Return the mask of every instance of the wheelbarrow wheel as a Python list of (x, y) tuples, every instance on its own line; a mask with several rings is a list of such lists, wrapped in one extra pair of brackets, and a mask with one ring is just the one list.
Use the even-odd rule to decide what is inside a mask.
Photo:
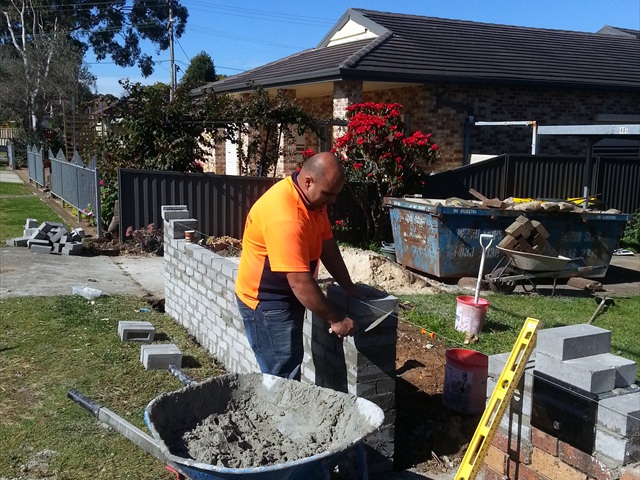
[(512, 293), (515, 289), (518, 284), (514, 281), (505, 281), (500, 277), (508, 275), (512, 272), (512, 269), (507, 267), (502, 267), (497, 269), (493, 273), (493, 277), (490, 282), (490, 287), (493, 292), (499, 293), (503, 293), (507, 294)]

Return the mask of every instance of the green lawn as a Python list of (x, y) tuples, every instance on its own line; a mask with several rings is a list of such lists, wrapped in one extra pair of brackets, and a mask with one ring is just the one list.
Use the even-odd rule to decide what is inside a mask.
[[(464, 347), (478, 350), (488, 355), (511, 351), (526, 318), (531, 317), (540, 321), (540, 328), (548, 328), (587, 323), (595, 311), (597, 306), (593, 298), (578, 298), (559, 295), (554, 296), (482, 294), (491, 303), (486, 316), (486, 322), (478, 342)], [(612, 344), (611, 353), (630, 359), (640, 364), (640, 321), (640, 296), (625, 298), (616, 297), (615, 304), (604, 310), (591, 324), (612, 331)], [(455, 330), (456, 294), (439, 294), (427, 296), (402, 296), (400, 301), (407, 301), (415, 307), (412, 311), (403, 312), (403, 316), (413, 323), (423, 327), (429, 332), (434, 331), (438, 337), (452, 347), (463, 346), (465, 334)]]
[(183, 370), (194, 379), (205, 379), (222, 371), (185, 330), (163, 314), (155, 312), (139, 312), (140, 307), (150, 307), (143, 299), (127, 296), (100, 297), (92, 303), (79, 296), (16, 298), (0, 300), (0, 369), (2, 381), (0, 393), (0, 473), (8, 478), (23, 478), (20, 469), (35, 453), (48, 449), (58, 453), (50, 462), (50, 473), (55, 472), (57, 480), (100, 479), (170, 479), (174, 477), (165, 471), (162, 463), (114, 431), (103, 428), (91, 414), (67, 398), (67, 392), (74, 388), (107, 407), (145, 431), (143, 412), (147, 403), (161, 393), (181, 388), (182, 384), (167, 371), (145, 371), (140, 361), (140, 344), (120, 341), (117, 332), (118, 320), (149, 320), (154, 324), (158, 341), (176, 343), (183, 353)]
[(27, 187), (22, 184), (4, 183), (0, 183), (0, 241), (3, 246), (6, 245), (6, 240), (10, 238), (19, 237), (23, 236), (23, 231), (25, 224), (26, 218), (35, 218), (40, 223), (44, 221), (58, 222), (62, 222), (59, 216), (45, 203), (36, 196), (31, 193)]

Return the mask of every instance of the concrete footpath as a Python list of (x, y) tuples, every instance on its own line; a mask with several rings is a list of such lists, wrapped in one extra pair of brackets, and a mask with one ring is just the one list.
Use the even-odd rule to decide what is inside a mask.
[(29, 296), (70, 295), (73, 287), (82, 285), (100, 290), (106, 294), (126, 294), (142, 296), (152, 296), (164, 298), (164, 258), (160, 256), (76, 256), (33, 253), (25, 247), (1, 247), (0, 252), (0, 297)]

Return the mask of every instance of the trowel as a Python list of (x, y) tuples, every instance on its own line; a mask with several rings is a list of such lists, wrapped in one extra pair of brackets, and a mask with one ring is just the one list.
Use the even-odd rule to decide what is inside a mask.
[(381, 323), (390, 315), (394, 312), (392, 311), (391, 311), (384, 314), (377, 319), (368, 326), (365, 330), (365, 332), (368, 332), (375, 328)]
[[(375, 328), (381, 323), (389, 316), (394, 312), (392, 311), (391, 311), (384, 314), (378, 318), (368, 326), (365, 330), (365, 332), (368, 332)], [(332, 329), (330, 327), (329, 329), (329, 333), (333, 333)]]

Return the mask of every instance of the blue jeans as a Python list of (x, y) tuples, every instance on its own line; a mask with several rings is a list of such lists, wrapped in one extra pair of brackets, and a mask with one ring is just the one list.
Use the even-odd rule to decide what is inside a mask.
[(303, 344), (303, 325), (305, 309), (299, 302), (291, 302), (288, 308), (282, 308), (266, 310), (259, 303), (255, 311), (236, 297), (239, 310), (243, 320), (247, 337), (262, 372), (285, 378), (300, 379), (300, 368), (303, 358), (304, 349)]

